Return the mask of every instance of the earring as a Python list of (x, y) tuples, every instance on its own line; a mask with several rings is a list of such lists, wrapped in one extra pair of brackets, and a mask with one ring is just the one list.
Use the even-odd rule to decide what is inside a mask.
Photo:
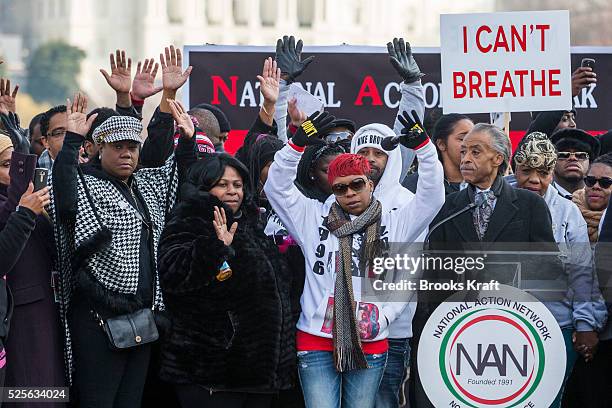
[(314, 178), (316, 177), (312, 176), (309, 178), (314, 181), (316, 179)]

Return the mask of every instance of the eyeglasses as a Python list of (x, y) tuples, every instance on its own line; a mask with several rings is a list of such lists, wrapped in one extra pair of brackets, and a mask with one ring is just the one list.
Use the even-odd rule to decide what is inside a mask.
[(332, 185), (332, 191), (334, 195), (338, 196), (342, 196), (346, 195), (349, 188), (355, 193), (359, 193), (364, 190), (367, 183), (365, 179), (361, 178), (353, 179), (349, 184), (343, 184), (341, 183)]
[(324, 137), (327, 142), (336, 142), (336, 141), (349, 139), (349, 138), (354, 135), (349, 131), (341, 131), (337, 132), (333, 132), (329, 133)]
[(558, 152), (557, 155), (558, 160), (567, 160), (572, 156), (574, 156), (576, 160), (588, 160), (589, 158), (589, 154), (585, 152)]
[(66, 129), (60, 128), (59, 128), (47, 134), (47, 137), (62, 137), (66, 135)]
[(592, 176), (588, 176), (584, 178), (584, 180), (585, 184), (589, 187), (594, 187), (594, 185), (598, 183), (601, 188), (606, 189), (612, 186), (612, 178), (608, 177), (597, 178)]

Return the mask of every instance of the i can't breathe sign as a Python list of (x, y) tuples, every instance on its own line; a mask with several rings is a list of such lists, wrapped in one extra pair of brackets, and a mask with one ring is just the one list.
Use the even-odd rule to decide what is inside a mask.
[(443, 113), (467, 113), (514, 112), (540, 110), (570, 110), (572, 101), (571, 86), (569, 11), (547, 11), (543, 12), (524, 12), (457, 14), (441, 15), (441, 64)]

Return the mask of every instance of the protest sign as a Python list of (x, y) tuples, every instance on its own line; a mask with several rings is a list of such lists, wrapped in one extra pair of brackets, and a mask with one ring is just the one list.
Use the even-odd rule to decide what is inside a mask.
[(440, 16), (442, 98), (444, 102), (444, 113), (520, 112), (538, 110), (570, 110), (572, 101), (571, 81), (569, 13), (565, 11), (548, 11), (544, 12), (525, 12), (450, 14)]

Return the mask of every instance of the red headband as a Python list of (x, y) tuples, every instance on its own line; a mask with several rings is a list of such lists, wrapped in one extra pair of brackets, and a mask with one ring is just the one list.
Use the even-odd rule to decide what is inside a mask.
[(327, 176), (329, 184), (331, 185), (337, 177), (341, 177), (353, 175), (362, 175), (366, 176), (370, 174), (371, 168), (369, 163), (365, 157), (355, 154), (346, 153), (338, 156), (329, 164)]

